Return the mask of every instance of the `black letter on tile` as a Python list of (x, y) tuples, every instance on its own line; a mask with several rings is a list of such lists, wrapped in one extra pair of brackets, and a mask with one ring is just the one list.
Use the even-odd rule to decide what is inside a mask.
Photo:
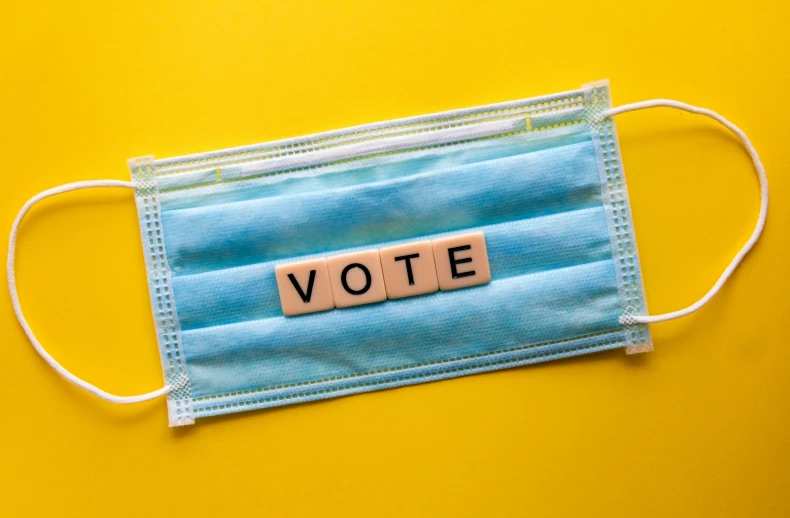
[(293, 274), (288, 274), (288, 277), (292, 283), (304, 303), (309, 303), (310, 301), (316, 274), (316, 270), (311, 270), (306, 294), (301, 288), (297, 280)]
[[(341, 282), (344, 289), (349, 293), (353, 295), (361, 295), (365, 293), (370, 289), (372, 282), (370, 271), (363, 265), (359, 263), (352, 263), (344, 268), (341, 274)], [(359, 290), (354, 290), (347, 284), (347, 274), (352, 268), (357, 268), (361, 269), (365, 276), (366, 280), (365, 286)]]
[(476, 275), (474, 270), (458, 273), (456, 265), (466, 263), (472, 262), (472, 258), (455, 259), (455, 253), (457, 252), (471, 249), (471, 245), (464, 245), (462, 246), (449, 248), (448, 251), (451, 270), (452, 278), (454, 279)]
[(394, 260), (397, 261), (405, 260), (406, 268), (409, 284), (410, 285), (414, 285), (414, 281), (412, 268), (411, 263), (411, 259), (419, 257), (419, 253), (415, 253), (407, 255), (395, 257)]

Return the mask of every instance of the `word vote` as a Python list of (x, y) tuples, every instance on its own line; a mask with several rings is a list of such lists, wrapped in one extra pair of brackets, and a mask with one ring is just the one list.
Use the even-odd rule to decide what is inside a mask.
[(274, 269), (284, 316), (289, 316), (354, 306), (413, 296), (490, 283), (491, 275), (483, 232), (474, 232), (429, 240), (423, 240), (389, 247), (279, 265)]

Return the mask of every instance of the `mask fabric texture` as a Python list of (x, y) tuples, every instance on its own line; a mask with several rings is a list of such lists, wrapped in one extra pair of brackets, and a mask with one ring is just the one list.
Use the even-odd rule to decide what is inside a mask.
[[(597, 83), (573, 92), (376, 124), (254, 146), (163, 160), (148, 157), (130, 160), (160, 350), (167, 383), (175, 388), (167, 395), (171, 426), (191, 424), (195, 418), (340, 396), (500, 369), (622, 347), (636, 353), (653, 348), (646, 324), (620, 325), (620, 315), (647, 314), (625, 182), (613, 120), (597, 116), (610, 107), (608, 83)], [(274, 271), (276, 265), (472, 231), (484, 231), (492, 281), (485, 285), (291, 317), (283, 316)]]

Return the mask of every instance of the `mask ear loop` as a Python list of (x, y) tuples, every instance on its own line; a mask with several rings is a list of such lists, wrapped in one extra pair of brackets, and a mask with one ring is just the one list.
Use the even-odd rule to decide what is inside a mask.
[(660, 315), (623, 315), (618, 319), (622, 325), (643, 324), (667, 321), (685, 316), (696, 311), (705, 305), (715, 296), (757, 241), (760, 236), (766, 221), (768, 202), (768, 184), (764, 169), (757, 152), (744, 132), (735, 125), (714, 111), (680, 102), (671, 100), (658, 99), (629, 104), (605, 110), (598, 116), (598, 120), (627, 112), (657, 107), (668, 107), (706, 116), (715, 120), (727, 128), (741, 140), (753, 162), (760, 186), (760, 207), (759, 214), (755, 228), (748, 240), (733, 259), (710, 290), (698, 301), (684, 309)]
[(31, 207), (43, 199), (66, 192), (95, 187), (111, 187), (134, 188), (133, 182), (113, 180), (98, 180), (71, 183), (41, 192), (25, 203), (16, 218), (12, 226), (10, 235), (7, 265), (7, 276), (12, 305), (18, 320), (34, 348), (39, 354), (54, 370), (71, 383), (109, 402), (120, 404), (131, 404), (151, 400), (167, 394), (178, 387), (167, 385), (158, 390), (144, 394), (133, 396), (117, 396), (104, 391), (75, 375), (63, 367), (47, 352), (34, 335), (23, 314), (20, 304), (16, 286), (15, 271), (15, 253), (17, 233), (22, 220)]

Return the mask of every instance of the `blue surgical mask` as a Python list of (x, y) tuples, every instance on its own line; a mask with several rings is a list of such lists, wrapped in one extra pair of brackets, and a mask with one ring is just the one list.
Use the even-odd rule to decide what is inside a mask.
[[(37, 350), (67, 379), (107, 399), (125, 404), (167, 394), (171, 426), (191, 424), (196, 418), (308, 401), (414, 384), (619, 348), (638, 353), (653, 349), (647, 323), (683, 315), (698, 308), (648, 318), (628, 196), (612, 116), (629, 108), (610, 109), (608, 83), (597, 83), (567, 93), (363, 126), (272, 143), (164, 160), (148, 157), (130, 160), (132, 182), (77, 183), (40, 194), (24, 207), (13, 229), (9, 258), (9, 280), (17, 314)], [(153, 393), (129, 398), (113, 396), (66, 372), (36, 341), (19, 308), (13, 272), (13, 243), (18, 225), (29, 206), (45, 196), (88, 186), (132, 186), (135, 191), (149, 286), (166, 386)], [(275, 268), (324, 259), (418, 242), (435, 243), (473, 233), (482, 235), (491, 280), (459, 289), (438, 289), (414, 296), (377, 298), (371, 303), (342, 307), (330, 297), (321, 310), (286, 317), (281, 294), (290, 285), (304, 302), (328, 294), (321, 267), (278, 285)], [(451, 249), (452, 279), (479, 270), (459, 246)], [(344, 275), (359, 268), (369, 289), (379, 274), (350, 261)], [(719, 282), (723, 282), (753, 243), (752, 239)], [(755, 153), (755, 164), (762, 182), (765, 178)], [(764, 209), (753, 239), (762, 228)]]

